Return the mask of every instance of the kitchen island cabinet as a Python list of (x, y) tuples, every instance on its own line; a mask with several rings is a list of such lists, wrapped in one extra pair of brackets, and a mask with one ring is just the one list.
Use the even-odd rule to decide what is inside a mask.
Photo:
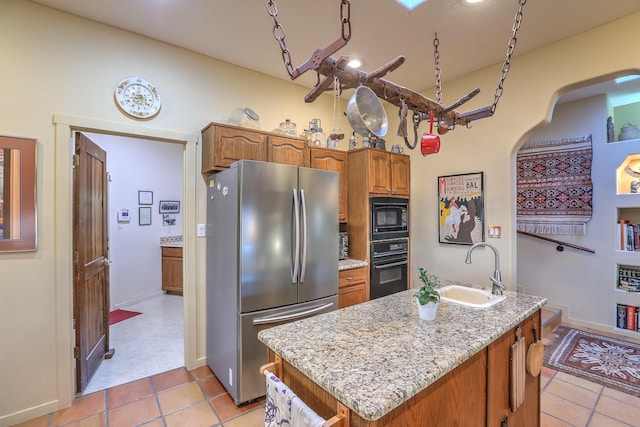
[(270, 349), (270, 361), (277, 355), (282, 358), (281, 380), (321, 416), (327, 419), (336, 414), (337, 402), (349, 408), (349, 426), (437, 426), (448, 425), (481, 426), (498, 426), (505, 421), (510, 425), (539, 426), (540, 376), (526, 375), (525, 402), (513, 412), (509, 405), (509, 348), (515, 341), (515, 328), (520, 327), (528, 345), (532, 342), (534, 323), (540, 331), (540, 309), (547, 302), (544, 298), (508, 292), (505, 300), (484, 310), (441, 301), (436, 319), (432, 321), (419, 320), (412, 289), (344, 309), (261, 331), (258, 338)]

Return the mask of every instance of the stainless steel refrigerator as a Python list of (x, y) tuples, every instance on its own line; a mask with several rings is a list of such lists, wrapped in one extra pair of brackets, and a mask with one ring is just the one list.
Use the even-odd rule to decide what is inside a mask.
[(238, 405), (265, 395), (265, 382), (258, 368), (267, 361), (267, 348), (257, 340), (259, 330), (313, 315), (337, 309), (338, 273), (338, 173), (288, 165), (242, 160), (211, 177), (208, 184), (206, 272), (207, 363)]

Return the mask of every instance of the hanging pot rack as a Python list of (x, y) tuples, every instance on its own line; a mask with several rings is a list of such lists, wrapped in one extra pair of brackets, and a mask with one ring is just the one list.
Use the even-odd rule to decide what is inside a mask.
[[(335, 59), (332, 55), (346, 45), (351, 37), (350, 0), (340, 0), (340, 9), (342, 30), (340, 37), (323, 49), (316, 49), (308, 60), (294, 70), (290, 54), (285, 41), (285, 32), (277, 17), (278, 10), (274, 0), (267, 0), (267, 11), (274, 21), (273, 34), (281, 49), (283, 61), (292, 81), (309, 70), (314, 70), (318, 75), (318, 82), (304, 98), (307, 103), (314, 102), (320, 94), (332, 88), (336, 77), (340, 84), (340, 91), (366, 85), (380, 98), (399, 108), (400, 122), (397, 136), (403, 136), (408, 148), (414, 148), (417, 144), (417, 129), (421, 121), (427, 119), (433, 114), (438, 122), (438, 133), (443, 134), (459, 125), (468, 127), (472, 121), (493, 116), (503, 91), (503, 85), (510, 68), (510, 61), (517, 42), (516, 36), (523, 17), (522, 10), (527, 0), (520, 0), (507, 50), (507, 54), (492, 105), (461, 113), (455, 110), (478, 94), (481, 90), (477, 87), (447, 107), (442, 102), (438, 45), (437, 33), (434, 40), (436, 73), (436, 92), (438, 100), (433, 100), (414, 91), (382, 78), (399, 67), (406, 61), (402, 54), (374, 71), (366, 72), (346, 66), (350, 58), (345, 56)], [(413, 112), (414, 145), (410, 144), (407, 138), (406, 117), (408, 109)]]

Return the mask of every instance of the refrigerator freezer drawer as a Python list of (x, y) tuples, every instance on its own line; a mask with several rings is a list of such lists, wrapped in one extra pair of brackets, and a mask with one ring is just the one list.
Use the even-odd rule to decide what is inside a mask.
[(241, 332), (239, 346), (240, 368), (237, 373), (238, 395), (233, 397), (237, 405), (265, 395), (265, 378), (259, 374), (259, 367), (268, 362), (267, 357), (267, 349), (257, 338), (257, 334), (261, 330), (303, 318), (332, 311), (338, 309), (338, 299), (335, 295), (330, 297), (301, 304), (275, 309), (265, 310), (248, 314), (239, 315)]

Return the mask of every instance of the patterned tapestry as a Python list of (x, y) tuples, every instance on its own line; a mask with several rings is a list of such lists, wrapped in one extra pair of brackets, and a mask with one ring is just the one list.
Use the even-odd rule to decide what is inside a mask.
[(592, 142), (591, 135), (581, 137), (542, 141), (529, 141), (522, 146), (517, 156), (516, 172), (517, 176), (517, 230), (541, 234), (558, 234), (581, 235), (586, 233), (586, 223), (590, 220), (592, 212), (592, 183), (591, 176), (592, 154)]

